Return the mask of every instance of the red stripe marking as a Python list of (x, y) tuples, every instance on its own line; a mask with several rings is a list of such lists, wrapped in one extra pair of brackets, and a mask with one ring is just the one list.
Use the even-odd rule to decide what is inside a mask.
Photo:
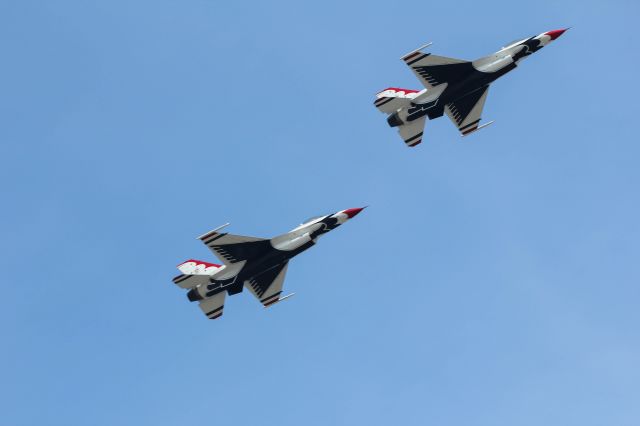
[(209, 233), (204, 235), (199, 239), (204, 240), (218, 233), (216, 232), (218, 231), (213, 231)]
[(393, 87), (389, 87), (377, 93), (379, 94), (383, 92), (391, 90), (391, 91), (398, 92), (413, 93), (417, 93), (420, 91), (418, 90), (408, 89)]
[(262, 300), (263, 303), (266, 302), (266, 301), (278, 296), (282, 293), (280, 292), (277, 293), (263, 299)]
[(407, 61), (412, 58), (422, 53), (419, 51), (417, 51), (409, 55), (404, 57), (403, 60), (406, 61)]
[(190, 262), (196, 263), (196, 265), (200, 265), (201, 264), (206, 266), (204, 267), (220, 267), (221, 265), (203, 261), (201, 260), (190, 259), (188, 260), (187, 260), (178, 265), (178, 267)]

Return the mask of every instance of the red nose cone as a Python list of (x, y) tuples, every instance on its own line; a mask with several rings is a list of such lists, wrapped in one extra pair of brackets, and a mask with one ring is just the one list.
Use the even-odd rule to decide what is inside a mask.
[(549, 36), (550, 36), (551, 39), (554, 40), (561, 36), (567, 29), (562, 29), (560, 30), (554, 30), (544, 33)]
[(352, 218), (361, 212), (364, 208), (352, 208), (350, 209), (344, 210), (343, 213), (346, 214), (349, 218), (350, 219)]

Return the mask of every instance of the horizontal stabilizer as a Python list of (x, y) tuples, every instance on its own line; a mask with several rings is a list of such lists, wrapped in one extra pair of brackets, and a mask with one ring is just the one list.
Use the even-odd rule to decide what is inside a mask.
[(186, 289), (190, 289), (202, 284), (207, 285), (209, 282), (209, 275), (198, 275), (182, 274), (173, 278), (173, 282), (180, 287)]
[(223, 292), (218, 293), (211, 297), (201, 301), (199, 305), (201, 309), (209, 319), (216, 319), (222, 316), (225, 301), (226, 291), (221, 291)]
[(414, 147), (421, 143), (425, 125), (426, 125), (426, 116), (424, 116), (415, 120), (402, 125), (398, 127), (399, 134), (406, 144), (406, 145), (410, 147)]

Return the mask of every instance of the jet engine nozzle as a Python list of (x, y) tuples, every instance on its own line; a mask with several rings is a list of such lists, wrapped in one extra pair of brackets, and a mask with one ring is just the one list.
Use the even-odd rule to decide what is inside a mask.
[(198, 292), (197, 288), (192, 288), (192, 289), (188, 291), (187, 296), (188, 300), (191, 302), (199, 301), (200, 300), (204, 299), (204, 297)]
[(403, 120), (400, 117), (399, 111), (396, 111), (387, 118), (387, 121), (390, 127), (396, 127), (400, 126), (404, 124)]

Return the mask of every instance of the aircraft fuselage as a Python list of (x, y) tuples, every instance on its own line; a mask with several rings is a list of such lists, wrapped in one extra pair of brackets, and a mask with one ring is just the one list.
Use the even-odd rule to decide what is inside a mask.
[(242, 243), (241, 252), (245, 254), (245, 259), (223, 266), (209, 278), (209, 284), (192, 288), (187, 294), (189, 300), (195, 301), (211, 297), (223, 291), (227, 291), (229, 295), (241, 293), (246, 282), (276, 268), (281, 268), (291, 259), (314, 246), (320, 236), (333, 230), (360, 212), (363, 209), (348, 209), (337, 213), (312, 219), (289, 232), (268, 240), (261, 240)]
[[(558, 37), (563, 31), (559, 30), (545, 33), (519, 41), (505, 47), (493, 54), (483, 57), (471, 62), (462, 62), (429, 67), (429, 74), (439, 74), (437, 81), (433, 86), (425, 91), (424, 96), (419, 96), (403, 111), (399, 110), (389, 116), (387, 120), (390, 127), (396, 127), (419, 119), (426, 116), (430, 119), (441, 117), (444, 113), (445, 106), (477, 91), (485, 89), (488, 85), (516, 68), (520, 60), (538, 51), (552, 40)], [(428, 95), (430, 91), (436, 91), (439, 84), (447, 84), (436, 99), (432, 99)], [(420, 66), (415, 66), (416, 71), (420, 72)], [(426, 102), (420, 102), (421, 98), (429, 100)], [(412, 64), (411, 60), (408, 64)]]

